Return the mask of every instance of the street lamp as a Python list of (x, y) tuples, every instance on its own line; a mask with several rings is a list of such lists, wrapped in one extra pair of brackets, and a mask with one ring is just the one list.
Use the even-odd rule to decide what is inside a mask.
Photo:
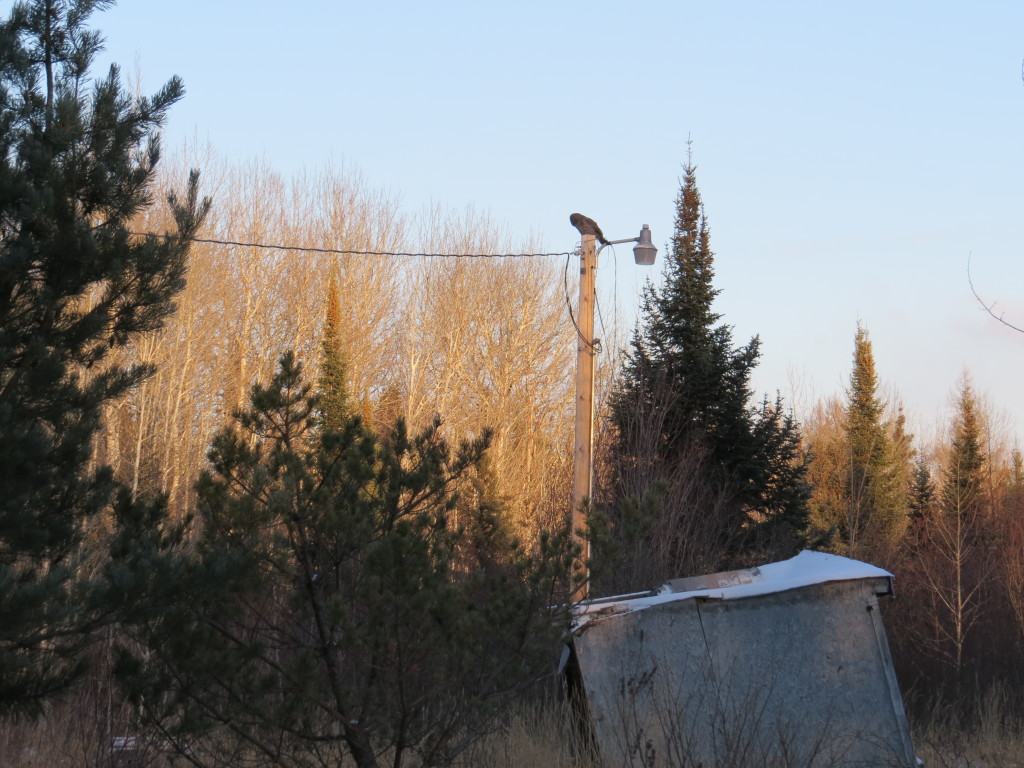
[[(644, 224), (638, 236), (621, 240), (607, 241), (594, 221), (577, 213), (570, 216), (570, 221), (582, 234), (581, 262), (577, 319), (577, 363), (575, 409), (575, 431), (572, 512), (572, 527), (574, 540), (580, 545), (583, 562), (590, 558), (589, 542), (578, 533), (585, 530), (586, 523), (582, 505), (590, 500), (592, 492), (593, 404), (595, 346), (594, 335), (595, 278), (599, 252), (607, 245), (636, 242), (632, 252), (637, 265), (653, 265), (658, 248), (652, 244), (649, 226)], [(586, 578), (588, 574), (584, 571), (584, 579), (573, 599), (586, 599), (589, 589)], [(601, 249), (595, 248), (598, 238), (602, 241)]]

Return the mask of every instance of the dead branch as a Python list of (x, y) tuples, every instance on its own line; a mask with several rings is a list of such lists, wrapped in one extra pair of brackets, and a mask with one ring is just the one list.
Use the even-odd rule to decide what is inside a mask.
[(984, 310), (993, 318), (1002, 324), (1020, 333), (1024, 333), (1024, 329), (1016, 326), (1005, 320), (1003, 313), (997, 315), (995, 311), (996, 302), (986, 303), (978, 293), (975, 288), (971, 277), (970, 264), (971, 255), (969, 252), (967, 271), (968, 281), (973, 295)]

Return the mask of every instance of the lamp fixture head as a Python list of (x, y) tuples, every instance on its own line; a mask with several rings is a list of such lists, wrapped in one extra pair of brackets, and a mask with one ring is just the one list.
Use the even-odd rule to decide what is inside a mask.
[(651, 232), (648, 225), (644, 224), (633, 250), (634, 257), (636, 265), (654, 265), (658, 248), (652, 244)]

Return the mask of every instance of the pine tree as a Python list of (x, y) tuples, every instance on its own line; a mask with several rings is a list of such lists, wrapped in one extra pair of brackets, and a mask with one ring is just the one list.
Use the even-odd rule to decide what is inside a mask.
[(849, 443), (849, 471), (847, 481), (848, 510), (842, 527), (848, 555), (872, 551), (886, 544), (895, 544), (906, 529), (908, 500), (906, 452), (908, 441), (904, 431), (902, 414), (891, 425), (884, 420), (885, 405), (878, 395), (878, 384), (872, 346), (866, 330), (859, 324), (855, 338), (854, 364), (851, 375), (846, 414), (846, 431)]
[[(719, 291), (713, 287), (714, 255), (710, 247), (710, 234), (691, 158), (686, 167), (677, 201), (675, 226), (662, 288), (646, 285), (641, 306), (641, 321), (633, 337), (619, 387), (612, 398), (612, 419), (619, 435), (620, 465), (627, 468), (660, 463), (668, 467), (681, 460), (693, 461), (695, 445), (702, 456), (700, 474), (710, 489), (715, 511), (693, 511), (719, 530), (716, 536), (721, 557), (726, 560), (740, 552), (767, 546), (764, 536), (771, 531), (776, 555), (795, 547), (806, 520), (808, 489), (798, 426), (778, 399), (753, 406), (750, 378), (759, 356), (759, 338), (737, 348), (733, 343), (731, 329), (712, 308)], [(732, 500), (722, 505), (723, 494)]]
[(394, 766), (413, 753), (422, 765), (446, 765), (494, 720), (494, 702), (530, 681), (545, 666), (567, 616), (554, 617), (550, 606), (566, 603), (568, 589), (556, 590), (570, 572), (568, 531), (542, 540), (541, 551), (530, 555), (507, 537), (488, 494), (486, 473), (477, 476), (490, 434), (452, 450), (439, 435), (437, 422), (415, 436), (399, 421), (386, 436), (378, 436), (353, 415), (337, 428), (322, 425), (319, 406), (292, 354), (287, 353), (271, 383), (252, 387), (249, 406), (215, 437), (209, 455), (211, 466), (198, 485), (201, 527), (185, 575), (189, 598), (171, 603), (170, 611), (134, 627), (137, 646), (124, 649), (118, 666), (134, 698), (167, 736), (187, 744), (190, 757), (208, 749), (219, 755), (255, 754), (275, 765), (343, 764), (348, 756), (359, 768), (376, 768), (380, 753), (390, 751)]
[(152, 373), (149, 365), (112, 365), (109, 353), (158, 328), (173, 309), (172, 298), (183, 287), (188, 244), (209, 205), (199, 201), (195, 173), (183, 198), (169, 197), (177, 229), (163, 237), (130, 235), (131, 218), (152, 203), (154, 170), (160, 156), (158, 132), (170, 107), (184, 92), (176, 77), (151, 98), (131, 98), (121, 85), (116, 67), (92, 85), (87, 72), (102, 40), (84, 25), (100, 0), (39, 0), (15, 5), (8, 20), (0, 25), (0, 435), (0, 676), (0, 714), (38, 713), (48, 696), (75, 680), (83, 670), (81, 651), (88, 628), (111, 614), (109, 606), (97, 606), (98, 587), (82, 575), (84, 528), (110, 505), (115, 486), (110, 470), (89, 466), (91, 441), (98, 428), (103, 407)]

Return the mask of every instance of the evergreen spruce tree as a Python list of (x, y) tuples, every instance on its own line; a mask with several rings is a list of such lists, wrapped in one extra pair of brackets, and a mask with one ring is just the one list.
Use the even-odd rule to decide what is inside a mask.
[(895, 544), (905, 530), (907, 521), (907, 466), (900, 454), (901, 443), (905, 444), (902, 417), (890, 425), (884, 421), (884, 404), (878, 395), (878, 385), (872, 346), (866, 330), (859, 325), (855, 337), (854, 365), (851, 375), (846, 414), (846, 430), (849, 442), (849, 471), (847, 483), (849, 509), (844, 521), (843, 538), (851, 555), (888, 543)]
[[(109, 363), (109, 352), (158, 327), (172, 310), (172, 297), (183, 287), (187, 247), (208, 206), (197, 197), (197, 176), (193, 174), (184, 198), (170, 197), (176, 228), (164, 237), (133, 237), (129, 230), (131, 218), (152, 202), (154, 170), (159, 158), (158, 129), (184, 89), (176, 77), (150, 98), (132, 98), (122, 87), (116, 67), (93, 84), (87, 73), (102, 39), (84, 25), (93, 10), (108, 4), (97, 0), (38, 0), (15, 4), (7, 21), (0, 24), (0, 435), (0, 687), (0, 715), (38, 713), (48, 697), (78, 677), (83, 669), (81, 651), (88, 629), (111, 615), (110, 605), (97, 606), (99, 588), (82, 575), (84, 527), (109, 507), (115, 486), (110, 470), (89, 466), (91, 441), (99, 426), (102, 408), (152, 372), (148, 365), (125, 366)], [(132, 506), (124, 502), (118, 508), (127, 515)]]
[(755, 336), (746, 347), (733, 348), (730, 327), (718, 324), (721, 317), (711, 309), (718, 290), (713, 287), (714, 255), (710, 248), (709, 231), (692, 163), (685, 167), (683, 184), (676, 202), (676, 222), (670, 252), (666, 257), (666, 282), (661, 289), (649, 284), (645, 287), (641, 307), (641, 322), (634, 334), (624, 371), (622, 391), (616, 398), (617, 420), (624, 421), (628, 410), (637, 403), (648, 404), (663, 391), (669, 388), (673, 402), (665, 424), (664, 450), (669, 453), (680, 449), (688, 438), (698, 433), (705, 439), (715, 464), (732, 469), (743, 463), (749, 451), (736, 446), (737, 441), (750, 447), (750, 374), (759, 356), (759, 341)]
[(983, 448), (983, 425), (976, 398), (969, 379), (965, 376), (960, 385), (938, 492), (937, 507), (928, 527), (927, 540), (920, 550), (919, 555), (936, 612), (933, 643), (935, 651), (953, 668), (959, 686), (966, 661), (965, 654), (967, 639), (981, 616), (985, 594), (983, 588), (997, 567), (998, 561), (988, 550), (995, 529), (989, 501), (984, 491), (986, 458)]
[(1019, 449), (1015, 448), (1011, 453), (1011, 466), (1008, 493), (1012, 495), (1016, 495), (1024, 492), (1024, 456)]
[(352, 414), (352, 406), (349, 388), (349, 368), (346, 356), (342, 347), (341, 330), (341, 308), (336, 279), (332, 270), (327, 297), (326, 314), (321, 343), (321, 358), (319, 370), (319, 379), (318, 400), (322, 423), (325, 428), (339, 430)]
[(952, 439), (943, 473), (943, 480), (940, 492), (940, 502), (945, 513), (969, 519), (977, 519), (987, 501), (983, 494), (985, 457), (982, 445), (982, 425), (977, 403), (971, 384), (965, 379), (958, 394), (957, 411), (952, 432)]
[(838, 440), (822, 446), (812, 445), (816, 465), (811, 473), (821, 482), (812, 495), (811, 522), (815, 535), (828, 542), (829, 548), (848, 556), (875, 559), (888, 556), (905, 532), (908, 524), (913, 451), (902, 412), (890, 421), (884, 418), (886, 405), (878, 393), (878, 383), (872, 345), (866, 329), (859, 325), (855, 335), (854, 353), (846, 404), (842, 411)]
[(912, 485), (908, 503), (908, 512), (910, 520), (916, 525), (928, 518), (936, 500), (936, 491), (930, 468), (924, 458), (919, 456), (914, 464)]
[[(619, 386), (612, 399), (612, 419), (619, 436), (620, 466), (628, 468), (658, 463), (670, 468), (676, 461), (693, 461), (695, 445), (700, 455), (702, 481), (713, 491), (706, 496), (715, 510), (693, 510), (716, 528), (721, 565), (733, 562), (739, 553), (760, 549), (778, 556), (792, 551), (799, 543), (806, 520), (808, 491), (798, 426), (780, 402), (764, 400), (758, 408), (752, 401), (751, 375), (759, 356), (759, 340), (756, 336), (743, 346), (734, 346), (731, 329), (712, 308), (719, 291), (713, 287), (714, 255), (710, 247), (710, 233), (696, 181), (695, 166), (688, 160), (676, 205), (675, 229), (666, 262), (665, 284), (660, 289), (648, 283), (643, 294), (640, 323), (633, 337)], [(674, 567), (686, 569), (690, 564), (679, 563)]]

